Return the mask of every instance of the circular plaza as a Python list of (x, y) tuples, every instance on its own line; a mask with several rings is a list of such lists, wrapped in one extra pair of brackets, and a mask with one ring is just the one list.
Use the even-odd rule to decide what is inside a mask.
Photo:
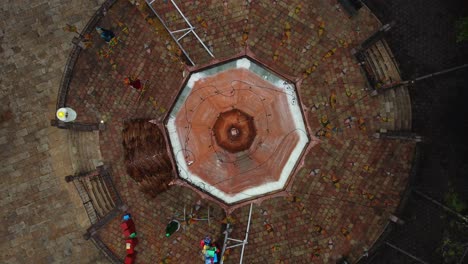
[[(400, 205), (408, 182), (416, 143), (401, 134), (411, 130), (411, 106), (407, 88), (401, 85), (398, 65), (385, 41), (386, 27), (364, 5), (351, 7), (332, 1), (164, 1), (106, 1), (74, 41), (75, 47), (67, 64), (56, 108), (68, 107), (76, 111), (76, 121), (68, 123), (55, 122), (57, 127), (96, 130), (94, 140), (88, 144), (82, 136), (80, 143), (88, 146), (78, 150), (85, 160), (90, 153), (97, 153), (102, 164), (94, 171), (87, 167), (71, 178), (80, 193), (93, 201), (86, 210), (92, 222), (87, 236), (116, 263), (125, 259), (127, 253), (120, 225), (123, 213), (131, 213), (137, 232), (136, 263), (203, 263), (199, 241), (208, 234), (223, 248), (226, 224), (233, 227), (228, 236), (243, 239), (249, 222), (248, 240), (243, 251), (239, 247), (225, 250), (224, 263), (296, 263), (334, 263), (344, 259), (355, 263), (373, 246)], [(167, 238), (165, 230), (169, 222), (175, 218), (181, 223), (181, 227)]]

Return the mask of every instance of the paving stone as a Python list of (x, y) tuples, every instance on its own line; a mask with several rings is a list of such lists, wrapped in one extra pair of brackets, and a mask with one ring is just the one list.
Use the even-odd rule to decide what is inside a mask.
[[(385, 219), (395, 210), (407, 181), (414, 144), (408, 142), (375, 140), (369, 137), (378, 126), (372, 119), (382, 104), (381, 99), (370, 97), (364, 89), (366, 81), (350, 51), (380, 27), (380, 22), (364, 7), (355, 18), (350, 19), (330, 1), (315, 1), (305, 4), (300, 1), (277, 1), (276, 6), (266, 1), (227, 1), (227, 8), (222, 1), (197, 1), (180, 5), (197, 31), (213, 49), (217, 59), (229, 58), (248, 48), (262, 61), (274, 69), (302, 80), (299, 93), (312, 134), (318, 136), (320, 141), (305, 158), (305, 164), (293, 183), (291, 195), (296, 199), (274, 198), (253, 207), (267, 209), (267, 216), (255, 211), (245, 258), (245, 263), (331, 263), (345, 253), (354, 261), (370, 246), (384, 227)], [(90, 143), (112, 167), (113, 180), (134, 217), (139, 236), (138, 257), (140, 263), (156, 263), (169, 256), (174, 262), (191, 263), (199, 256), (198, 241), (206, 235), (221, 236), (221, 224), (224, 214), (220, 207), (207, 201), (202, 202), (203, 208), (212, 207), (214, 218), (211, 225), (198, 221), (168, 238), (164, 237), (164, 228), (175, 212), (181, 212), (184, 206), (193, 206), (200, 198), (196, 193), (181, 187), (175, 187), (153, 199), (144, 197), (136, 183), (126, 175), (121, 134), (123, 120), (140, 118), (163, 120), (184, 81), (183, 74), (187, 67), (174, 50), (175, 45), (160, 25), (148, 23), (149, 11), (141, 0), (137, 8), (127, 1), (119, 0), (97, 25), (114, 30), (120, 41), (111, 48), (92, 31), (93, 45), (81, 52), (75, 65), (66, 103), (78, 112), (77, 122), (106, 122), (106, 130), (99, 133), (99, 145)], [(93, 8), (82, 0), (71, 3), (34, 1), (28, 9), (18, 4), (9, 12), (2, 11), (12, 27), (17, 23), (16, 36), (0, 35), (9, 44), (4, 47), (7, 64), (1, 74), (9, 73), (11, 79), (2, 85), (0, 102), (7, 102), (15, 118), (4, 122), (0, 134), (6, 143), (15, 138), (16, 148), (7, 159), (8, 187), (12, 192), (2, 201), (7, 203), (5, 210), (14, 212), (11, 219), (24, 219), (34, 216), (13, 200), (18, 197), (34, 205), (35, 211), (44, 210), (48, 213), (23, 226), (11, 226), (12, 233), (28, 230), (25, 235), (12, 240), (11, 245), (16, 247), (15, 253), (2, 253), (1, 258), (13, 263), (36, 259), (39, 263), (66, 262), (95, 263), (101, 261), (91, 243), (80, 240), (82, 228), (74, 216), (85, 214), (77, 208), (66, 209), (71, 197), (64, 190), (63, 175), (53, 175), (59, 165), (40, 167), (39, 163), (52, 163), (46, 153), (54, 151), (49, 140), (46, 119), (53, 117), (43, 115), (37, 119), (35, 113), (48, 112), (50, 98), (54, 97), (58, 86), (72, 35), (60, 29), (67, 23), (83, 27)], [(119, 219), (115, 219), (97, 232), (105, 244), (120, 258), (126, 255), (119, 227)], [(214, 62), (193, 38), (186, 38), (182, 43), (198, 66)], [(35, 182), (33, 186), (39, 193), (27, 197), (29, 178), (22, 162), (37, 169), (40, 174), (56, 176), (56, 180)], [(233, 233), (234, 237), (243, 238), (249, 207), (241, 207), (232, 214), (238, 220)], [(149, 86), (144, 94), (124, 85), (123, 79), (134, 74)], [(175, 29), (183, 20), (174, 16), (175, 10), (167, 4), (159, 4), (158, 9)], [(239, 249), (234, 249), (229, 257), (229, 263), (239, 260)], [(266, 231), (265, 220), (273, 225), (273, 232)], [(13, 179), (11, 168), (23, 172)], [(21, 20), (15, 18), (14, 13), (25, 12)], [(304, 75), (316, 63), (316, 71)], [(32, 246), (38, 248), (33, 252), (24, 249)], [(323, 22), (324, 34), (317, 33)], [(97, 54), (110, 51), (107, 58)], [(336, 98), (336, 103), (331, 104), (332, 93)], [(34, 128), (27, 123), (34, 118)], [(128, 27), (127, 34), (119, 21)], [(46, 205), (47, 200), (60, 201)], [(354, 117), (349, 125), (344, 120)], [(329, 240), (333, 240), (333, 248), (329, 248)], [(34, 53), (25, 52), (33, 47)], [(20, 78), (27, 73), (30, 78)], [(329, 125), (322, 125), (325, 118)], [(8, 147), (0, 143), (2, 150)], [(347, 45), (339, 44), (342, 39)]]
[[(1, 23), (0, 37), (2, 44), (2, 59), (0, 91), (0, 126), (1, 134), (0, 149), (3, 154), (1, 158), (2, 183), (1, 210), (2, 220), (9, 222), (4, 233), (6, 242), (1, 245), (0, 263), (102, 263), (102, 258), (97, 249), (80, 238), (86, 227), (76, 222), (84, 212), (79, 207), (71, 206), (72, 201), (67, 193), (62, 191), (63, 183), (59, 183), (58, 179), (63, 180), (64, 175), (56, 174), (48, 151), (54, 151), (49, 140), (49, 121), (54, 112), (49, 112), (49, 104), (54, 105), (64, 63), (71, 45), (72, 34), (63, 32), (62, 27), (67, 23), (71, 23), (65, 9), (84, 24), (94, 11), (96, 4), (90, 5), (89, 1), (75, 1), (71, 3), (60, 1), (30, 1), (9, 3), (0, 7), (0, 15), (3, 19)], [(63, 243), (55, 243), (50, 237), (53, 230), (59, 237), (69, 234)], [(72, 248), (83, 247), (85, 253), (77, 254)], [(59, 219), (60, 229), (54, 230), (56, 226), (53, 219)], [(66, 210), (74, 213), (64, 214)]]

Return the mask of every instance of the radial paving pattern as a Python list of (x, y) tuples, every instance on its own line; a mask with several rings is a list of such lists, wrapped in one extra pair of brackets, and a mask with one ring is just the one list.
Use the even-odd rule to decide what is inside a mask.
[[(399, 100), (403, 93), (372, 97), (365, 76), (351, 50), (357, 47), (381, 26), (365, 6), (351, 19), (332, 1), (213, 1), (182, 1), (181, 9), (216, 56), (212, 58), (190, 36), (181, 41), (197, 65), (210, 65), (242, 56), (254, 57), (298, 84), (296, 106), (304, 111), (303, 117), (310, 134), (299, 132), (287, 140), (286, 145), (297, 145), (302, 136), (311, 140), (301, 161), (290, 165), (296, 172), (287, 196), (268, 199), (254, 206), (251, 230), (244, 258), (244, 263), (332, 263), (343, 255), (356, 261), (373, 243), (384, 228), (389, 215), (394, 212), (406, 185), (415, 143), (396, 140), (373, 139), (372, 134), (390, 123), (399, 122), (400, 113), (410, 110), (406, 98)], [(207, 234), (216, 237), (221, 235), (220, 223), (225, 217), (222, 207), (189, 188), (176, 185), (154, 199), (143, 196), (136, 182), (127, 175), (123, 161), (122, 133), (123, 119), (151, 119), (162, 127), (166, 116), (174, 117), (180, 129), (169, 131), (178, 134), (189, 147), (179, 147), (197, 153), (194, 159), (182, 152), (174, 167), (186, 164), (184, 170), (217, 171), (221, 177), (227, 170), (216, 169), (214, 152), (224, 161), (239, 153), (245, 153), (267, 141), (269, 134), (292, 132), (294, 127), (281, 123), (294, 114), (268, 108), (293, 100), (286, 94), (282, 100), (269, 93), (262, 95), (265, 109), (253, 103), (247, 90), (262, 90), (247, 83), (260, 84), (261, 77), (242, 72), (240, 80), (224, 85), (217, 84), (215, 79), (209, 81), (219, 88), (216, 98), (234, 91), (236, 104), (233, 109), (231, 101), (209, 100), (207, 95), (217, 94), (214, 88), (200, 89), (200, 97), (188, 96), (185, 106), (190, 122), (168, 112), (177, 97), (187, 75), (200, 69), (185, 65), (168, 34), (141, 0), (136, 7), (128, 1), (119, 0), (97, 26), (113, 29), (119, 41), (109, 46), (94, 33), (91, 46), (80, 53), (71, 82), (66, 104), (78, 112), (77, 122), (106, 122), (106, 130), (100, 133), (100, 148), (105, 163), (111, 164), (114, 180), (136, 223), (139, 236), (138, 263), (156, 263), (169, 258), (175, 263), (195, 263), (199, 255), (198, 241)], [(214, 128), (220, 114), (227, 114), (235, 109), (245, 112), (243, 120), (254, 120), (255, 136), (249, 147), (234, 153), (217, 141)], [(208, 206), (213, 217), (211, 223), (196, 222), (186, 226), (169, 238), (164, 237), (164, 229), (169, 219), (196, 204), (201, 199), (199, 215), (203, 217)], [(98, 231), (99, 236), (116, 255), (123, 257), (125, 253), (117, 218)], [(182, 24), (174, 7), (162, 1), (155, 7), (173, 30)], [(230, 216), (236, 220), (233, 237), (243, 237), (248, 213), (248, 205), (234, 210)], [(242, 136), (246, 128), (220, 123), (216, 127), (224, 127), (225, 138), (235, 139), (238, 133)], [(131, 75), (138, 77), (147, 86), (143, 92), (125, 85), (122, 80)], [(272, 159), (265, 159), (276, 147), (251, 158), (257, 162), (279, 162)], [(233, 249), (226, 263), (238, 263), (239, 250)], [(209, 122), (193, 122), (203, 113), (210, 114)], [(197, 104), (204, 110), (190, 112)], [(194, 147), (197, 139), (205, 148)], [(243, 164), (229, 171), (236, 174)], [(278, 117), (270, 120), (268, 114)], [(207, 103), (199, 104), (202, 97)], [(195, 81), (192, 93), (197, 89)], [(191, 130), (184, 130), (188, 124)]]

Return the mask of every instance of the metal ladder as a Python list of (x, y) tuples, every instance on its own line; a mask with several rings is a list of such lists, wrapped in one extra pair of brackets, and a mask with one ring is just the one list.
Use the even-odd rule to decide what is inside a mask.
[[(249, 216), (247, 225), (244, 239), (243, 240), (235, 239), (229, 237), (230, 230), (230, 226), (228, 222), (226, 229), (224, 232), (225, 235), (223, 247), (221, 254), (221, 257), (220, 264), (223, 264), (223, 256), (226, 250), (227, 249), (242, 246), (240, 258), (240, 262), (238, 263), (242, 264), (243, 262), (243, 258), (245, 247), (245, 246), (248, 242), (248, 238), (251, 220), (251, 219), (253, 204), (250, 204)], [(227, 243), (231, 241), (236, 242), (235, 244), (231, 245), (228, 246)]]
[(189, 22), (187, 18), (182, 12), (173, 0), (169, 0), (170, 2), (176, 9), (180, 15), (184, 20), (187, 26), (187, 28), (175, 30), (170, 30), (165, 22), (152, 5), (158, 0), (146, 0), (147, 4), (160, 21), (165, 28), (170, 34), (172, 38), (176, 43), (190, 63), (194, 66), (195, 64), (190, 57), (187, 52), (182, 46), (179, 41), (189, 34), (192, 33), (203, 47), (210, 56), (214, 58), (213, 54), (198, 35), (195, 31), (195, 27)]

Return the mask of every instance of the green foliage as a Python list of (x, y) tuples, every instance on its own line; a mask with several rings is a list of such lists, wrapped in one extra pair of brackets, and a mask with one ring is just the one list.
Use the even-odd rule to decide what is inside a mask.
[(457, 192), (456, 193), (452, 187), (450, 187), (449, 192), (446, 194), (445, 199), (446, 202), (448, 206), (449, 207), (459, 213), (463, 213), (462, 214), (466, 211), (467, 207), (467, 204), (462, 200)]
[[(462, 221), (457, 221), (458, 218), (453, 216), (451, 218), (441, 215), (441, 219), (445, 219), (443, 234), (441, 243), (437, 249), (437, 251), (442, 255), (442, 263), (446, 264), (457, 263), (463, 255), (466, 244), (468, 241), (468, 225)], [(452, 182), (449, 182), (449, 190), (445, 196), (445, 204), (452, 209), (462, 215), (466, 215), (468, 207), (466, 201), (464, 201), (460, 194), (456, 191)]]
[(462, 17), (457, 20), (456, 25), (457, 37), (456, 39), (457, 43), (463, 42), (468, 40), (468, 17)]
[(454, 232), (460, 231), (462, 227), (455, 224), (456, 227), (454, 227), (454, 222), (451, 222), (450, 225), (451, 227), (445, 230), (443, 237), (443, 242), (437, 250), (441, 253), (443, 262), (445, 264), (456, 263), (462, 256), (464, 252), (464, 246), (461, 241), (461, 238), (456, 236)]

